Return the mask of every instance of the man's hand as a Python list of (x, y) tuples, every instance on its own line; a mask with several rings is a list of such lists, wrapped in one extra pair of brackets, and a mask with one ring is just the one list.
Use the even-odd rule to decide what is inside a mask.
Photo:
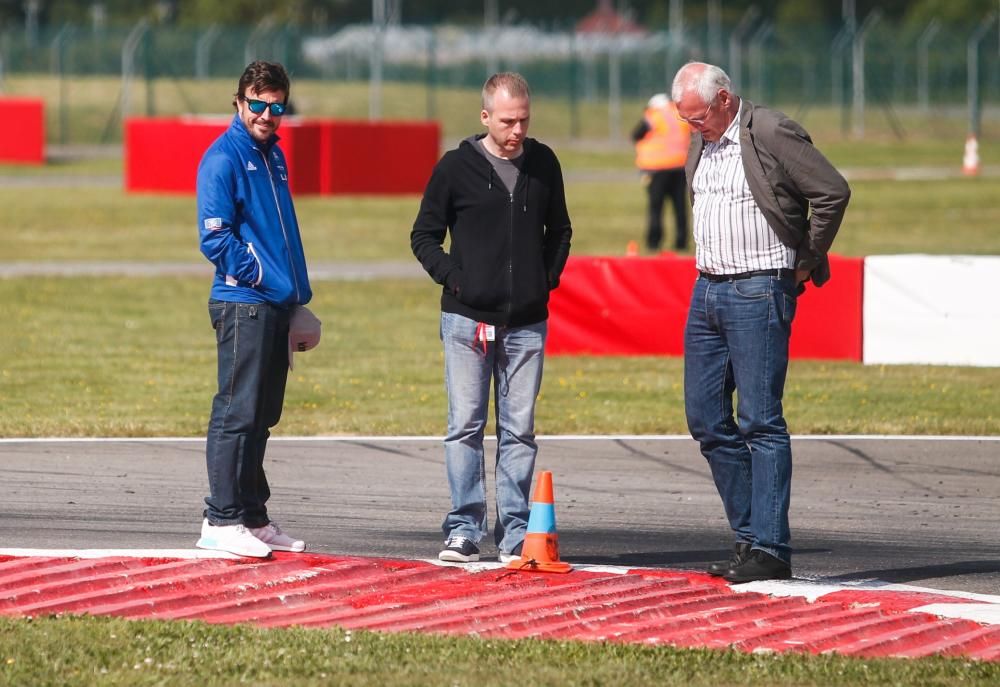
[(802, 285), (806, 281), (807, 281), (810, 275), (811, 274), (809, 270), (801, 270), (796, 270), (795, 278), (796, 276), (796, 285)]

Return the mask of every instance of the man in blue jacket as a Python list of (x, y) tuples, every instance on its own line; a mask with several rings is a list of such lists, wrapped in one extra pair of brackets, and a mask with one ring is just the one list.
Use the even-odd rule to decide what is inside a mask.
[(272, 551), (304, 551), (305, 543), (286, 534), (269, 518), (265, 505), (270, 493), (262, 462), (270, 428), (279, 422), (292, 350), (305, 351), (319, 343), (319, 321), (304, 307), (312, 297), (297, 220), (288, 185), (288, 172), (276, 133), (287, 107), (290, 85), (282, 65), (258, 61), (248, 65), (240, 79), (233, 104), (237, 111), (228, 129), (205, 152), (197, 173), (197, 200), (201, 251), (216, 267), (208, 308), (216, 337), (218, 357), (218, 392), (214, 398), (207, 437), (207, 466), (210, 492), (198, 547), (254, 557), (268, 557)]
[[(555, 289), (569, 253), (571, 233), (560, 166), (552, 149), (526, 136), (530, 119), (530, 91), (520, 74), (503, 73), (492, 76), (483, 87), (481, 118), (487, 134), (470, 137), (440, 159), (427, 186), (411, 235), (411, 249), (432, 278), (442, 286), (440, 334), (444, 347), (446, 385), (449, 405), (445, 457), (453, 507), (442, 524), (446, 540), (438, 559), (465, 563), (479, 560), (479, 543), (487, 534), (484, 440), (491, 380), (495, 390), (497, 446), (496, 469), (497, 518), (493, 536), (503, 563), (520, 556), (529, 514), (528, 496), (537, 450), (534, 432), (534, 409), (541, 382), (550, 290)], [(450, 231), (449, 252), (443, 250), (443, 242)]]

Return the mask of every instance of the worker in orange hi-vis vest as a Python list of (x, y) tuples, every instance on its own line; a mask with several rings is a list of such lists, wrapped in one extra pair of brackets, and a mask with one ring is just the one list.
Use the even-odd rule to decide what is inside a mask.
[(686, 250), (688, 241), (686, 183), (684, 167), (690, 140), (690, 127), (678, 118), (675, 105), (665, 94), (659, 93), (650, 98), (642, 119), (633, 131), (632, 138), (636, 145), (636, 165), (642, 174), (642, 179), (648, 194), (648, 218), (646, 238), (646, 246), (651, 251), (658, 251), (663, 239), (663, 226), (662, 217), (665, 198), (669, 195), (673, 205), (676, 230), (675, 249), (681, 251)]

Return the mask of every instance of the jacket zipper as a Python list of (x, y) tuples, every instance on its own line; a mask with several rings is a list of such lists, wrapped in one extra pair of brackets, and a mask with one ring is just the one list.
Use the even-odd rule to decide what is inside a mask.
[(512, 313), (513, 305), (513, 273), (514, 231), (513, 225), (514, 223), (514, 192), (509, 192), (509, 214), (509, 242), (508, 265), (508, 293), (507, 312), (508, 316)]
[(295, 288), (296, 302), (300, 302), (301, 298), (299, 290), (299, 284), (292, 256), (292, 252), (284, 222), (277, 193), (268, 159), (264, 152), (259, 149), (256, 150), (262, 157), (267, 172), (273, 195), (286, 248), (286, 253)]

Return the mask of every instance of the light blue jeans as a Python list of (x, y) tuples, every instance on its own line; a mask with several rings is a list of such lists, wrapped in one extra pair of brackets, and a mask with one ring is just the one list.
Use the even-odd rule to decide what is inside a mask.
[[(796, 288), (793, 278), (762, 276), (718, 283), (699, 277), (695, 284), (685, 331), (685, 404), (688, 427), (706, 457), (736, 541), (745, 542), (789, 563), (791, 554), (788, 516), (792, 468), (790, 439), (783, 413), (782, 399), (788, 364), (789, 339), (796, 306)], [(734, 390), (739, 399), (735, 420), (733, 401)]]
[(458, 314), (442, 312), (440, 334), (444, 349), (446, 387), (449, 405), (447, 434), (444, 442), (446, 466), (453, 506), (441, 525), (445, 536), (462, 536), (478, 543), (488, 534), (485, 478), (484, 433), (487, 422), (490, 386), (493, 381), (497, 439), (495, 473), (497, 518), (494, 527), (495, 544), (502, 553), (510, 552), (524, 539), (529, 513), (529, 493), (537, 450), (534, 431), (534, 409), (542, 378), (547, 322), (521, 327), (495, 327), (495, 341), (484, 343), (476, 340), (477, 322)]

